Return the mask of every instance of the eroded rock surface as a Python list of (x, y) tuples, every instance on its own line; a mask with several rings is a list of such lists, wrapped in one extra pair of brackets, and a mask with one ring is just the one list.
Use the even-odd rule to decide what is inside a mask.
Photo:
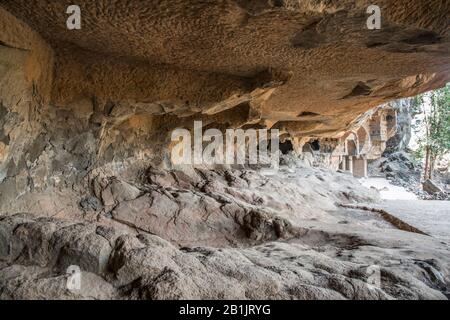
[[(377, 1), (382, 10), (383, 29), (370, 31), (366, 27), (368, 1), (180, 1), (77, 1), (82, 10), (82, 30), (66, 29), (66, 9), (73, 1), (0, 1), (0, 298), (114, 299), (223, 298), (368, 298), (445, 298), (448, 286), (448, 245), (429, 237), (402, 232), (348, 213), (336, 213), (338, 203), (377, 201), (376, 191), (363, 189), (349, 173), (364, 175), (366, 157), (375, 158), (383, 152), (388, 138), (394, 134), (396, 117), (391, 108), (379, 105), (444, 85), (450, 79), (449, 26), (450, 3), (441, 1)], [(241, 166), (174, 167), (169, 159), (173, 144), (169, 135), (175, 127), (192, 130), (194, 120), (202, 120), (204, 128), (280, 128), (282, 142), (294, 150), (282, 158), (282, 168), (275, 176)], [(66, 291), (66, 272), (68, 265), (78, 265), (83, 271), (82, 291)], [(381, 288), (368, 287), (367, 267), (380, 265)], [(340, 169), (340, 173), (329, 172), (321, 167)]]
[[(0, 285), (0, 295), (2, 299), (46, 298), (71, 299), (291, 299), (445, 299), (444, 293), (448, 287), (448, 247), (431, 238), (393, 230), (379, 235), (379, 230), (355, 230), (351, 233), (310, 228), (303, 230), (302, 235), (286, 242), (270, 242), (256, 246), (238, 249), (204, 247), (179, 248), (157, 236), (144, 233), (136, 235), (92, 224), (61, 221), (50, 218), (35, 218), (29, 215), (20, 214), (0, 219), (1, 252)], [(72, 264), (83, 266), (81, 290), (69, 291), (65, 285), (67, 280), (66, 267)], [(376, 266), (380, 276), (380, 284), (371, 286), (369, 266)], [(391, 247), (395, 242), (395, 249), (383, 249), (386, 245)]]
[[(253, 170), (210, 171), (197, 169), (193, 172), (149, 170), (139, 186), (116, 179), (96, 180), (94, 188), (100, 198), (96, 198), (102, 209), (88, 209), (84, 218), (61, 219), (46, 217), (46, 213), (8, 215), (0, 217), (0, 297), (4, 299), (34, 298), (41, 299), (336, 299), (445, 299), (448, 290), (449, 244), (427, 236), (398, 230), (382, 219), (337, 207), (338, 203), (367, 202), (377, 200), (377, 193), (361, 187), (351, 175), (301, 165), (297, 162), (297, 166), (283, 167), (277, 175), (268, 177)], [(66, 269), (74, 265), (82, 269), (81, 290), (68, 290)], [(89, 215), (96, 216), (96, 221), (86, 222)], [(379, 278), (373, 278), (374, 269)]]

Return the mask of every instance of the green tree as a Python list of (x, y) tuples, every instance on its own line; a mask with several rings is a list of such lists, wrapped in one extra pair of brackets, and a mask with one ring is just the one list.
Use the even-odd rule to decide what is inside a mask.
[(413, 115), (416, 120), (413, 127), (419, 137), (418, 141), (419, 147), (417, 154), (423, 156), (425, 161), (424, 170), (424, 179), (431, 179), (432, 177), (436, 161), (440, 157), (450, 151), (450, 83), (446, 86), (440, 89), (428, 92), (418, 96), (413, 99), (412, 108)]

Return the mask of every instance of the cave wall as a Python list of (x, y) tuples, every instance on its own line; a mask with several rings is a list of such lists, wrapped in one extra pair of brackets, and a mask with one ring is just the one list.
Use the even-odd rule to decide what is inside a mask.
[(4, 10), (0, 8), (0, 112), (1, 134), (2, 138), (0, 142), (0, 194), (2, 206), (9, 206), (15, 197), (28, 191), (30, 173), (28, 164), (36, 159), (42, 151), (39, 139), (44, 128), (43, 116), (46, 112), (48, 104), (50, 100), (53, 77), (53, 51), (50, 47), (36, 32)]

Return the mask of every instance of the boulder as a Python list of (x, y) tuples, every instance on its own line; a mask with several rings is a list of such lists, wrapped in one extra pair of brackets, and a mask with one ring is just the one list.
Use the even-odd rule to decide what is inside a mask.
[(440, 193), (444, 192), (443, 191), (440, 186), (438, 186), (435, 182), (430, 179), (428, 179), (422, 183), (423, 189), (423, 190), (432, 195), (435, 194)]

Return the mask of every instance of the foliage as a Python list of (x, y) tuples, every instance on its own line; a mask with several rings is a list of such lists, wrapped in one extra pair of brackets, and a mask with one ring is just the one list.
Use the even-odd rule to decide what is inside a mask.
[(440, 89), (425, 93), (414, 98), (412, 102), (412, 115), (415, 120), (413, 127), (418, 137), (418, 143), (419, 147), (415, 155), (417, 157), (425, 158), (425, 177), (431, 176), (435, 160), (447, 153), (450, 152), (450, 83), (448, 85)]

